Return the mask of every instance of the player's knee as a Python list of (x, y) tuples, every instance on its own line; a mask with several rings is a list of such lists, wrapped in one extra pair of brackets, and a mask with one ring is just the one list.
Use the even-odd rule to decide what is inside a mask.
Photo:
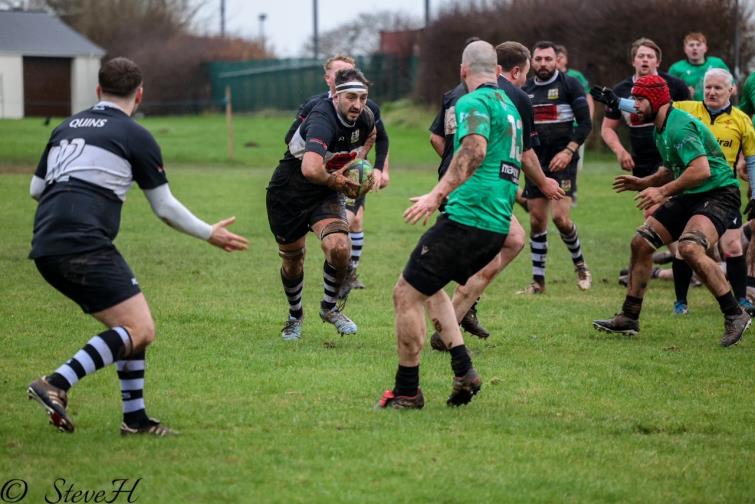
[(153, 319), (150, 316), (142, 320), (134, 321), (127, 324), (123, 324), (122, 327), (129, 333), (134, 351), (137, 351), (145, 348), (155, 341), (155, 327)]
[(705, 234), (699, 231), (693, 230), (684, 232), (680, 237), (678, 241), (678, 247), (679, 253), (684, 260), (690, 261), (700, 254), (704, 254), (709, 247), (709, 243)]
[(350, 242), (347, 235), (340, 233), (329, 235), (326, 244), (327, 252), (331, 263), (336, 266), (345, 264), (350, 258), (351, 252)]
[(303, 271), (306, 247), (300, 247), (302, 248), (291, 250), (279, 250), (279, 254), (282, 260), (282, 267), (284, 275), (289, 278), (295, 278), (299, 276), (303, 273)]
[(526, 238), (524, 230), (520, 227), (515, 230), (512, 226), (512, 231), (506, 238), (504, 245), (504, 249), (508, 250), (512, 255), (518, 255), (524, 247), (526, 242)]
[(638, 256), (647, 255), (652, 255), (656, 248), (651, 244), (648, 241), (644, 236), (638, 234), (633, 237), (631, 244), (631, 249), (633, 254)]

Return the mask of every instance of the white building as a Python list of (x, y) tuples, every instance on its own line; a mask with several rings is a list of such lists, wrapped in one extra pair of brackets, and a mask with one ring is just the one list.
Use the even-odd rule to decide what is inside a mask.
[(50, 14), (36, 11), (0, 11), (0, 118), (21, 118), (27, 116), (66, 116), (93, 105), (96, 101), (95, 91), (100, 63), (105, 51)]

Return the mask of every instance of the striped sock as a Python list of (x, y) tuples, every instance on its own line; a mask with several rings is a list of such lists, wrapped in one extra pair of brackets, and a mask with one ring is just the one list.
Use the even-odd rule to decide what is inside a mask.
[(289, 304), (289, 314), (291, 318), (297, 319), (301, 319), (303, 315), (302, 297), (304, 278), (303, 273), (294, 278), (287, 278), (284, 274), (283, 270), (281, 268), (281, 278), (286, 296)]
[(353, 268), (356, 269), (360, 260), (362, 252), (364, 241), (364, 234), (363, 230), (358, 232), (351, 232), (349, 233), (351, 241), (351, 263)]
[(88, 343), (69, 360), (61, 366), (51, 375), (46, 379), (49, 383), (66, 391), (87, 375), (91, 374), (104, 367), (111, 364), (117, 359), (131, 351), (132, 345), (129, 333), (122, 327), (118, 326), (103, 332), (90, 339)]
[(143, 350), (125, 360), (119, 360), (116, 362), (117, 372), (121, 385), (123, 420), (128, 426), (141, 425), (145, 425), (149, 422), (146, 414), (143, 394), (145, 370), (145, 351)]
[(561, 239), (565, 243), (571, 254), (572, 260), (575, 265), (578, 265), (585, 262), (582, 254), (581, 247), (576, 225), (574, 223), (572, 229), (568, 234), (560, 233)]
[(545, 283), (545, 270), (548, 247), (547, 236), (547, 230), (539, 234), (531, 234), (531, 249), (533, 280), (534, 280), (542, 285)]
[(337, 301), (337, 297), (342, 281), (337, 280), (337, 270), (325, 260), (323, 269), (324, 289), (324, 296), (321, 302), (321, 309), (324, 311), (331, 311), (335, 306)]

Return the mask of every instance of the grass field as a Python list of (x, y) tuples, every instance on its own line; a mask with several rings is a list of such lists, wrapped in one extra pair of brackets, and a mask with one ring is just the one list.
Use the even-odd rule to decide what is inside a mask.
[(133, 495), (141, 502), (746, 502), (755, 501), (755, 336), (748, 334), (739, 346), (724, 350), (717, 346), (723, 323), (714, 299), (702, 289), (692, 289), (688, 317), (672, 317), (673, 288), (654, 282), (645, 300), (641, 334), (635, 338), (611, 337), (593, 331), (589, 321), (614, 314), (624, 297), (615, 275), (628, 259), (628, 242), (640, 218), (629, 197), (609, 191), (615, 163), (589, 159), (580, 178), (579, 205), (573, 211), (595, 282), (591, 292), (578, 292), (566, 249), (551, 231), (547, 294), (533, 299), (513, 294), (529, 282), (530, 263), (526, 251), (491, 286), (480, 304), (480, 318), (492, 333), (488, 341), (466, 338), (485, 386), (468, 408), (446, 408), (452, 375), (448, 356), (425, 350), (420, 375), (427, 403), (424, 411), (373, 411), (373, 404), (392, 383), (396, 365), (391, 289), (423, 228), (407, 226), (400, 218), (408, 198), (432, 187), (436, 166), (424, 130), (428, 117), (417, 111), (414, 122), (391, 125), (392, 185), (369, 198), (361, 276), (368, 289), (354, 292), (345, 311), (360, 325), (357, 336), (341, 337), (318, 320), (322, 256), (316, 240), (310, 236), (305, 281), (305, 339), (285, 344), (278, 335), (288, 310), (278, 276), (279, 259), (265, 219), (264, 188), (281, 153), (289, 116), (252, 116), (236, 118), (237, 161), (225, 162), (224, 120), (219, 116), (144, 119), (163, 147), (173, 192), (195, 213), (212, 222), (232, 214), (239, 218), (234, 229), (252, 239), (249, 252), (228, 255), (159, 223), (138, 189), (130, 192), (117, 245), (135, 271), (156, 318), (158, 338), (148, 353), (147, 411), (182, 432), (173, 439), (120, 438), (119, 386), (114, 368), (101, 371), (73, 389), (69, 408), (78, 432), (68, 436), (50, 429), (40, 408), (25, 399), (26, 384), (69, 358), (100, 327), (44, 282), (27, 258), (35, 203), (28, 196), (29, 176), (50, 130), (36, 120), (0, 121), (0, 159), (7, 170), (0, 177), (0, 272), (3, 282), (0, 292), (0, 484), (19, 478), (28, 483), (28, 502), (64, 502), (62, 494), (72, 483), (76, 490), (109, 490), (115, 478), (141, 479)]

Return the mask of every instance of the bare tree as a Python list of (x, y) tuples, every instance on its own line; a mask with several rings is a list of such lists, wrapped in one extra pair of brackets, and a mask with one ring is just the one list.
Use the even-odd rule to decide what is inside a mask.
[[(395, 31), (418, 29), (422, 24), (418, 19), (406, 13), (384, 10), (370, 13), (361, 13), (353, 20), (343, 23), (332, 29), (320, 34), (319, 41), (319, 50), (321, 54), (331, 55), (335, 54), (368, 55), (377, 52), (380, 47), (380, 31)], [(311, 38), (301, 51), (303, 55), (308, 56), (312, 54), (314, 45)]]

